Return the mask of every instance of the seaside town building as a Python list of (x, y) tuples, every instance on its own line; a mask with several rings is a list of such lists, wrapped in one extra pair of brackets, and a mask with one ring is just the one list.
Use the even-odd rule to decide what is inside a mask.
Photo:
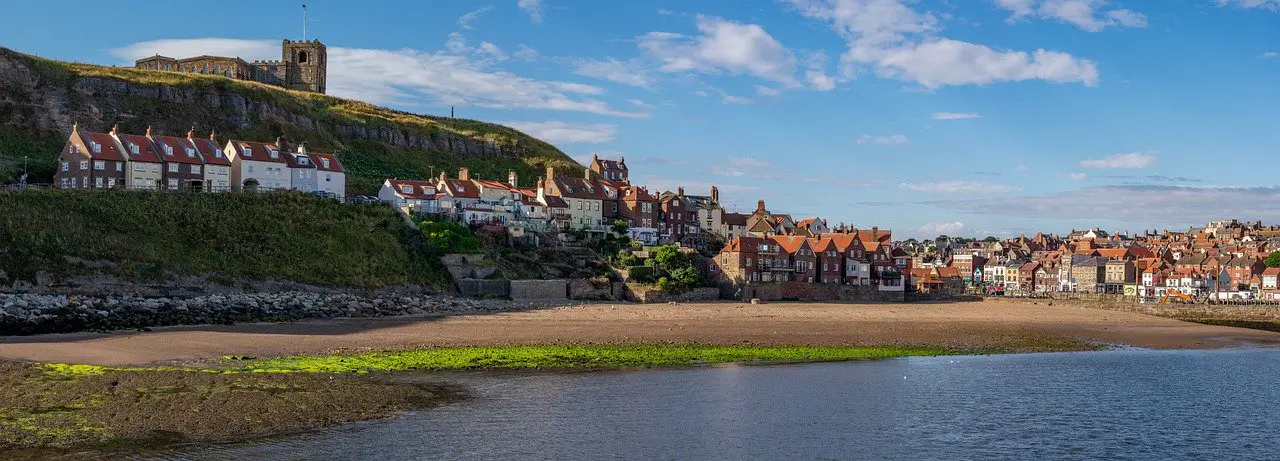
[(157, 55), (135, 61), (135, 68), (148, 70), (204, 74), (257, 82), (289, 89), (324, 94), (327, 86), (327, 47), (317, 40), (294, 41), (285, 39), (281, 45), (281, 59), (274, 61), (257, 61), (247, 62), (239, 57), (201, 56), (177, 59), (165, 56)]

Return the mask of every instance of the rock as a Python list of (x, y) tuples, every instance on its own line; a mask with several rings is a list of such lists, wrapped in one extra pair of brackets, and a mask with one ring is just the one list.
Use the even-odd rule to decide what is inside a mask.
[(751, 304), (756, 305), (762, 304), (764, 303), (761, 299), (757, 298), (752, 298), (750, 301)]

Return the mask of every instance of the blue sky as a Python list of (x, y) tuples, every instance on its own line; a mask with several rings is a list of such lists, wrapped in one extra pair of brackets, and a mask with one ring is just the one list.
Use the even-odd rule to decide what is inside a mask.
[[(454, 105), (460, 116), (510, 124), (552, 142), (575, 158), (626, 155), (635, 182), (698, 193), (717, 183), (730, 206), (746, 211), (765, 198), (771, 210), (896, 230), (899, 236), (1005, 235), (1098, 226), (1116, 229), (1177, 228), (1221, 217), (1280, 221), (1280, 191), (1275, 180), (1280, 94), (1280, 0), (1205, 0), (1119, 1), (1085, 0), (721, 0), (678, 1), (491, 0), (406, 2), (310, 1), (308, 34), (330, 46), (329, 93), (422, 113), (445, 114)], [(56, 59), (124, 65), (141, 56), (237, 55), (249, 59), (278, 59), (280, 38), (301, 38), (301, 3), (225, 1), (215, 6), (143, 0), (109, 8), (96, 1), (11, 3), (0, 21), (0, 45)], [(66, 14), (92, 14), (94, 28)]]

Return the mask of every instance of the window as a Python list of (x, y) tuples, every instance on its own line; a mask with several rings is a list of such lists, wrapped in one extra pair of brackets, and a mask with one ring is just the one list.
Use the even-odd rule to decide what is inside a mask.
[(96, 161), (94, 161), (94, 170), (101, 171), (105, 170), (105, 162), (100, 160)]
[(171, 146), (167, 144), (162, 144), (162, 148), (166, 156), (168, 156), (172, 157), (173, 155), (173, 151), (172, 146)]
[(161, 168), (160, 164), (151, 164), (151, 171), (154, 173), (159, 173), (161, 169)]
[(130, 150), (133, 156), (134, 155), (139, 155), (140, 151), (140, 147), (139, 145), (134, 143), (130, 143)]
[(81, 161), (79, 167), (80, 170), (87, 170), (89, 167), (89, 162), (87, 161)]
[(215, 150), (215, 157), (218, 158), (222, 158), (222, 152), (221, 150), (217, 150), (216, 152)]
[(247, 169), (247, 173), (252, 174), (254, 173), (254, 166), (250, 165), (245, 169)]
[(115, 187), (116, 185), (116, 179), (114, 178), (108, 178), (107, 181), (107, 186), (110, 187)]
[(77, 154), (78, 152), (78, 148), (76, 145), (72, 144), (69, 147), (69, 152), (72, 154)]
[(172, 173), (176, 173), (179, 172), (179, 165), (175, 163), (169, 163), (168, 166), (168, 172)]
[(402, 192), (403, 193), (407, 194), (411, 194), (413, 191), (412, 186), (406, 185), (402, 185), (400, 188)]
[(168, 179), (167, 183), (169, 191), (170, 190), (177, 190), (178, 186), (178, 180), (176, 179)]
[(146, 165), (142, 163), (135, 162), (133, 165), (133, 170), (137, 172), (145, 172), (146, 170)]
[(94, 153), (101, 153), (101, 148), (102, 148), (101, 144), (95, 142), (91, 142), (91, 151)]
[(244, 156), (247, 157), (252, 157), (252, 149), (248, 147), (245, 147), (244, 150)]
[(61, 181), (61, 187), (64, 188), (71, 188), (72, 186), (71, 180), (67, 178), (62, 178)]
[(201, 172), (201, 166), (199, 165), (191, 165), (190, 168), (190, 172), (193, 174), (200, 174)]
[(191, 148), (192, 147), (187, 147), (185, 148), (184, 148), (186, 156), (189, 158), (194, 158), (196, 153), (195, 149)]
[(103, 178), (101, 177), (96, 177), (95, 180), (95, 187), (97, 187), (101, 188), (103, 185)]
[(275, 159), (279, 158), (279, 152), (273, 149), (272, 149), (268, 151), (269, 155), (270, 158)]
[(323, 168), (328, 169), (330, 168), (330, 160), (326, 158), (322, 158), (321, 160), (323, 165)]
[(69, 162), (65, 161), (61, 162), (61, 171), (65, 172), (69, 171)]

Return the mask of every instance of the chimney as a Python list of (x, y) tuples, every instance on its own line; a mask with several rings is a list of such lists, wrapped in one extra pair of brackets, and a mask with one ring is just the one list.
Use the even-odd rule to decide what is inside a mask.
[(592, 171), (589, 169), (585, 169), (584, 172), (584, 179), (587, 180), (591, 180), (592, 178)]
[(469, 168), (463, 167), (459, 169), (458, 176), (460, 180), (470, 180)]
[(539, 177), (537, 182), (536, 189), (536, 197), (539, 202), (545, 202), (545, 182), (543, 178)]
[(72, 133), (76, 133), (78, 130), (78, 122), (73, 122)]
[(296, 149), (299, 154), (305, 155), (307, 154), (307, 150), (305, 146), (305, 141), (300, 141)]
[(765, 201), (763, 200), (758, 200), (758, 203), (756, 211), (758, 213), (765, 213), (766, 211), (765, 205)]
[(508, 182), (510, 186), (514, 188), (518, 187), (518, 178), (517, 173), (513, 170), (509, 170), (508, 177)]
[(879, 238), (878, 231), (878, 226), (873, 226), (872, 228), (871, 235), (873, 239), (877, 239)]
[(555, 171), (554, 167), (548, 166), (547, 168), (546, 166), (545, 179), (547, 181), (552, 181), (555, 176)]
[(194, 131), (195, 127), (193, 125), (189, 131), (188, 131), (187, 135), (187, 139), (190, 140), (194, 140)]
[(439, 175), (438, 177), (438, 181), (440, 182), (444, 182), (447, 178), (447, 177), (446, 173), (442, 170)]
[(624, 156), (620, 156), (618, 161), (619, 165), (624, 165), (625, 167), (625, 158)]
[(113, 137), (118, 136), (118, 124), (114, 124), (111, 129), (110, 133)]
[(718, 204), (719, 202), (719, 196), (718, 189), (715, 185), (711, 186), (711, 200), (714, 204)]
[(592, 166), (598, 162), (598, 158), (597, 154), (593, 153), (592, 160)]
[(209, 138), (211, 141), (217, 142), (216, 135), (216, 130), (212, 130), (211, 128), (211, 134), (210, 132)]
[(147, 126), (146, 130), (145, 135), (147, 138), (151, 138), (152, 136), (152, 130), (151, 126)]

